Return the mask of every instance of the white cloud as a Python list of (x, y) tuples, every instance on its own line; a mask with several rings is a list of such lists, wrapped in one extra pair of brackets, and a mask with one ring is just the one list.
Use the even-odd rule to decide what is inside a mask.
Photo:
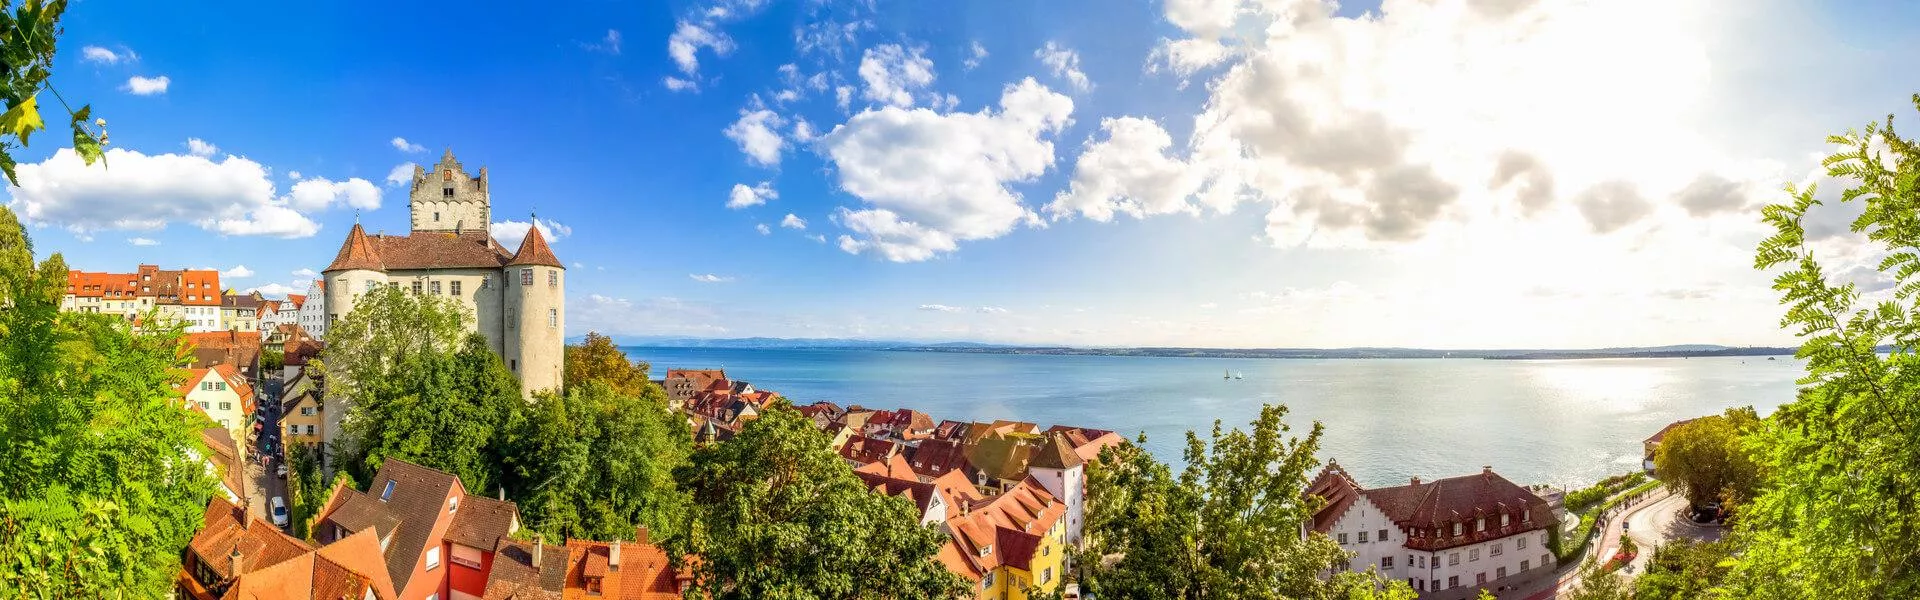
[(1083, 93), (1091, 90), (1093, 86), (1088, 77), (1080, 69), (1080, 57), (1076, 51), (1062, 47), (1053, 41), (1047, 41), (1043, 47), (1035, 51), (1034, 56), (1048, 66), (1054, 76), (1068, 81), (1075, 90)]
[(530, 222), (510, 220), (492, 223), (489, 229), (491, 235), (504, 247), (510, 249), (517, 249), (533, 223), (537, 223), (543, 238), (550, 243), (555, 243), (571, 234), (571, 227), (548, 219), (534, 219)]
[(156, 246), (160, 244), (160, 242), (153, 239), (141, 237), (134, 237), (132, 238), (128, 238), (128, 243), (135, 246)]
[(780, 223), (781, 227), (799, 230), (805, 230), (807, 226), (806, 221), (794, 214), (790, 213), (784, 217)]
[(147, 96), (167, 93), (170, 85), (170, 80), (168, 76), (163, 75), (156, 77), (133, 76), (129, 78), (122, 89), (136, 95)]
[(385, 179), (385, 182), (389, 185), (400, 185), (410, 183), (413, 179), (417, 166), (414, 162), (403, 162), (391, 169)]
[(220, 272), (220, 277), (225, 278), (233, 279), (250, 277), (256, 274), (252, 270), (243, 265), (236, 265), (235, 267)]
[(138, 60), (138, 56), (131, 50), (123, 47), (118, 51), (98, 46), (85, 46), (82, 50), (82, 59), (87, 62), (102, 64), (117, 64), (123, 62), (133, 62)]
[(764, 204), (767, 200), (778, 199), (778, 193), (771, 185), (771, 181), (764, 181), (752, 187), (741, 184), (734, 184), (725, 207), (732, 209), (737, 209)]
[(321, 177), (315, 177), (296, 182), (287, 197), (287, 203), (290, 208), (304, 212), (315, 212), (339, 205), (370, 211), (381, 207), (381, 190), (372, 183), (359, 177), (337, 182)]
[(148, 155), (118, 147), (105, 152), (106, 164), (85, 165), (71, 149), (63, 149), (41, 162), (19, 165), (20, 186), (10, 188), (10, 205), (27, 222), (58, 225), (80, 234), (102, 229), (157, 230), (171, 222), (190, 223), (207, 230), (232, 235), (311, 236), (319, 230), (319, 225), (288, 206), (288, 199), (277, 196), (267, 168), (250, 160), (230, 155), (217, 162), (205, 157), (175, 154)]
[(622, 35), (618, 30), (609, 29), (600, 41), (581, 43), (581, 47), (591, 52), (597, 52), (616, 56), (621, 53)]
[(725, 56), (733, 50), (734, 45), (731, 39), (723, 33), (686, 21), (680, 21), (675, 31), (669, 38), (668, 51), (670, 56), (682, 72), (690, 76), (697, 75), (698, 67), (698, 50), (703, 47), (710, 50), (717, 56)]
[(1010, 312), (1008, 309), (996, 306), (983, 306), (976, 309), (977, 312), (985, 314), (1006, 314)]
[(396, 149), (402, 152), (409, 153), (424, 153), (427, 149), (422, 145), (411, 142), (402, 137), (395, 137), (390, 140), (390, 144)]
[(257, 286), (244, 289), (241, 293), (248, 294), (257, 292), (265, 296), (280, 298), (284, 298), (287, 294), (302, 293), (308, 288), (303, 286), (299, 287), (278, 283), (271, 283), (265, 285)]
[(824, 244), (826, 241), (826, 236), (819, 234), (815, 234), (811, 235), (805, 236), (806, 238), (816, 242)]
[(309, 268), (301, 268), (290, 272), (293, 276), (302, 280), (311, 280), (319, 277), (319, 273)]
[(689, 277), (695, 281), (705, 283), (722, 283), (734, 281), (734, 277), (724, 276), (708, 273), (709, 274), (689, 274)]
[(962, 309), (958, 307), (940, 304), (922, 304), (917, 309), (923, 311), (944, 312), (960, 312)]
[(189, 138), (186, 143), (189, 153), (194, 156), (203, 157), (209, 157), (218, 152), (218, 148), (213, 144), (197, 138)]
[(777, 131), (786, 123), (783, 118), (771, 110), (763, 108), (749, 110), (741, 110), (741, 118), (724, 130), (725, 135), (736, 142), (752, 164), (763, 166), (776, 166), (780, 161), (782, 152), (787, 144)]
[(287, 174), (289, 179), (295, 181), (302, 179), (301, 171), (293, 170), (289, 170)]
[(800, 142), (810, 142), (818, 136), (818, 132), (814, 128), (811, 123), (804, 119), (796, 117), (794, 121), (792, 136), (795, 141)]
[(771, 235), (771, 229), (766, 223), (760, 223), (755, 225), (755, 230), (761, 235)]
[(995, 238), (1023, 222), (1038, 223), (1038, 219), (1007, 184), (1036, 178), (1053, 165), (1055, 158), (1051, 137), (1072, 121), (1073, 101), (1028, 78), (1004, 88), (998, 111), (940, 114), (928, 109), (904, 109), (893, 106), (864, 110), (819, 140), (836, 170), (842, 190), (865, 201), (870, 207), (858, 209), (841, 208), (833, 219), (856, 234), (839, 238), (840, 248), (851, 253), (872, 252), (896, 262), (920, 261), (956, 249), (959, 241)]
[(1198, 172), (1185, 162), (1164, 154), (1172, 145), (1171, 137), (1155, 121), (1134, 117), (1103, 119), (1101, 128), (1107, 135), (1106, 139), (1088, 144), (1077, 160), (1072, 181), (1045, 209), (1057, 219), (1077, 212), (1096, 221), (1110, 221), (1117, 211), (1138, 218), (1148, 215), (1198, 211), (1189, 200), (1201, 183)]
[(935, 77), (932, 60), (924, 57), (922, 48), (907, 49), (897, 44), (885, 44), (865, 50), (857, 72), (866, 85), (863, 95), (867, 99), (897, 107), (905, 108), (913, 105), (913, 90), (926, 87), (932, 83)]
[(665, 76), (662, 81), (663, 85), (671, 91), (679, 92), (684, 91), (698, 91), (698, 86), (697, 82), (672, 76)]
[(976, 40), (971, 42), (969, 51), (971, 56), (963, 60), (964, 69), (969, 71), (979, 66), (985, 58), (989, 55), (987, 49), (978, 41)]
[(836, 104), (840, 109), (845, 110), (849, 108), (854, 90), (853, 86), (846, 86), (844, 85), (835, 87)]

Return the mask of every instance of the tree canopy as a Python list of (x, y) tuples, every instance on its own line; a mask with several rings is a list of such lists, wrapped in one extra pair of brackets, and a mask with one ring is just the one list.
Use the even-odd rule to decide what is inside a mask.
[(493, 490), (502, 483), (510, 433), (518, 426), (524, 405), (517, 380), (479, 334), (468, 334), (465, 343), (452, 353), (430, 348), (397, 357), (396, 376), (384, 377), (359, 386), (343, 426), (352, 442), (342, 454), (348, 458), (346, 471), (366, 482), (385, 460), (398, 459), (458, 475), (469, 491)]
[(1214, 599), (1371, 597), (1377, 592), (1393, 598), (1413, 595), (1404, 582), (1383, 583), (1365, 574), (1343, 572), (1327, 580), (1318, 576), (1349, 556), (1324, 534), (1300, 535), (1321, 501), (1301, 494), (1315, 466), (1322, 428), (1317, 422), (1304, 438), (1289, 437), (1285, 406), (1264, 405), (1250, 432), (1214, 426), (1210, 445), (1189, 431), (1183, 472), (1176, 478), (1169, 467), (1146, 454), (1140, 443), (1109, 448), (1089, 467), (1087, 534), (1090, 543), (1081, 578), (1087, 590), (1104, 597), (1155, 599)]
[(405, 373), (403, 366), (409, 358), (452, 351), (466, 340), (466, 326), (475, 319), (468, 309), (450, 296), (411, 293), (398, 286), (377, 286), (355, 298), (353, 309), (328, 327), (325, 367), (330, 395), (355, 398), (362, 394), (362, 386), (374, 386)]
[[(1920, 343), (1920, 216), (1920, 146), (1896, 134), (1892, 117), (1828, 139), (1839, 150), (1824, 161), (1827, 174), (1847, 186), (1838, 199), (1864, 205), (1850, 229), (1885, 256), (1876, 267), (1894, 285), (1868, 302), (1853, 282), (1841, 282), (1822, 262), (1804, 224), (1810, 210), (1824, 203), (1813, 186), (1787, 188), (1791, 200), (1763, 208), (1763, 219), (1775, 232), (1756, 249), (1755, 267), (1777, 272), (1773, 285), (1786, 309), (1781, 324), (1804, 339), (1797, 354), (1808, 365), (1798, 396), (1766, 419), (1749, 442), (1767, 479), (1756, 498), (1743, 509), (1738, 538), (1747, 541), (1727, 585), (1733, 596), (1747, 598), (1920, 598), (1920, 477), (1915, 476), (1920, 450), (1920, 358), (1914, 354)], [(1895, 347), (1889, 356), (1876, 352), (1882, 344)], [(1920, 93), (1911, 100), (1920, 109)]]
[(1656, 470), (1665, 484), (1697, 506), (1717, 501), (1731, 507), (1753, 497), (1760, 483), (1760, 471), (1745, 445), (1745, 436), (1759, 426), (1759, 419), (1751, 407), (1727, 409), (1724, 414), (1699, 418), (1675, 428), (1664, 437), (1655, 454)]
[(718, 599), (762, 598), (780, 600), (951, 598), (967, 593), (967, 583), (934, 560), (946, 536), (935, 528), (919, 526), (917, 510), (907, 499), (871, 493), (828, 446), (827, 435), (790, 407), (778, 403), (747, 424), (735, 438), (694, 451), (690, 462), (676, 473), (693, 498), (693, 526), (687, 534), (668, 540), (673, 555), (699, 554), (700, 559), (693, 564), (698, 590)]
[(685, 419), (668, 410), (664, 391), (656, 385), (643, 386), (639, 397), (626, 396), (604, 382), (590, 380), (578, 385), (568, 385), (564, 394), (545, 392), (536, 396), (516, 437), (513, 455), (508, 459), (510, 492), (520, 500), (525, 522), (533, 529), (554, 537), (567, 536), (602, 540), (633, 538), (636, 526), (646, 526), (656, 540), (684, 532), (689, 502), (673, 480), (674, 469), (686, 462), (693, 444)]
[(646, 395), (650, 387), (654, 387), (649, 377), (650, 366), (645, 362), (629, 360), (625, 353), (613, 344), (610, 338), (597, 332), (589, 332), (581, 345), (568, 345), (565, 350), (563, 384), (565, 389), (571, 389), (591, 381), (598, 381), (609, 386), (619, 395), (636, 398)]
[(7, 457), (0, 465), (0, 597), (104, 597), (116, 594), (153, 597), (165, 596), (178, 569), (178, 552), (198, 528), (216, 486), (203, 458), (210, 456), (198, 431), (215, 426), (204, 414), (187, 410), (174, 389), (190, 356), (177, 328), (132, 331), (125, 320), (103, 315), (59, 311), (68, 269), (58, 254), (34, 266), (30, 240), (10, 209), (0, 205), (0, 329), (0, 445)]

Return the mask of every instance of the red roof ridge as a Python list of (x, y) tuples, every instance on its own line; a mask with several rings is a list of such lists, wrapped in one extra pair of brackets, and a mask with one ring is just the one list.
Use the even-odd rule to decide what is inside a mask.
[(356, 222), (352, 228), (333, 262), (324, 270), (328, 272), (358, 269), (384, 271), (385, 267), (361, 225)]
[(540, 231), (537, 219), (533, 219), (525, 236), (509, 265), (540, 265), (564, 268), (557, 257), (552, 252)]

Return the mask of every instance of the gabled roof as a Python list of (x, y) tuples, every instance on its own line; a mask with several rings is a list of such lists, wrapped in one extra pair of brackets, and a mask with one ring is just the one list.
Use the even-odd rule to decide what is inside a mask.
[(482, 496), (470, 495), (462, 500), (445, 535), (447, 540), (474, 548), (485, 550), (494, 548), (499, 541), (518, 529), (517, 507), (514, 503), (491, 499)]
[(258, 518), (248, 518), (243, 509), (230, 503), (223, 496), (212, 499), (203, 515), (203, 528), (189, 541), (188, 548), (222, 580), (231, 579), (235, 572), (231, 558), (236, 547), (241, 553), (241, 573), (251, 573), (296, 557), (312, 550), (307, 544), (282, 532), (276, 527)]
[(1658, 444), (1662, 442), (1665, 436), (1674, 430), (1682, 426), (1697, 420), (1697, 418), (1687, 419), (1674, 422), (1667, 425), (1645, 440), (1645, 444)]
[(1360, 488), (1337, 463), (1330, 461), (1308, 486), (1305, 494), (1309, 496), (1317, 496), (1325, 501), (1321, 508), (1314, 513), (1312, 519), (1312, 530), (1323, 534), (1329, 532), (1334, 524), (1360, 496)]
[(267, 568), (249, 573), (238, 579), (223, 599), (279, 599), (284, 598), (339, 599), (360, 599), (370, 590), (378, 599), (397, 599), (398, 595), (380, 558), (381, 554), (378, 539), (370, 532), (361, 532)]
[(551, 250), (540, 231), (538, 220), (534, 219), (521, 243), (508, 265), (538, 265), (565, 268)]
[(242, 368), (253, 368), (258, 362), (261, 352), (261, 339), (257, 332), (241, 332), (236, 329), (222, 332), (190, 333), (185, 335), (186, 341), (193, 346), (196, 365), (206, 367), (218, 364), (227, 364)]
[(347, 237), (332, 263), (323, 271), (365, 270), (384, 271), (386, 268), (374, 246), (360, 224), (356, 222), (350, 230)]
[(1081, 466), (1085, 463), (1069, 444), (1064, 435), (1057, 434), (1048, 436), (1046, 441), (1035, 450), (1028, 464), (1029, 468), (1042, 468), (1063, 470)]
[[(1548, 503), (1530, 491), (1496, 474), (1488, 467), (1479, 474), (1455, 477), (1394, 487), (1362, 490), (1361, 494), (1376, 505), (1403, 530), (1419, 532), (1409, 536), (1408, 546), (1434, 550), (1460, 546), (1551, 526), (1553, 517)], [(1462, 523), (1463, 535), (1453, 536), (1448, 526), (1453, 523)], [(1498, 518), (1503, 514), (1510, 516), (1508, 525), (1500, 528)], [(1477, 519), (1489, 519), (1485, 531), (1478, 531)]]
[[(465, 496), (456, 477), (447, 473), (395, 459), (387, 459), (374, 476), (366, 493), (342, 487), (336, 490), (334, 498), (322, 514), (322, 519), (356, 533), (372, 527), (382, 539), (388, 538), (391, 530), (391, 542), (387, 545), (385, 562), (390, 576), (397, 589), (405, 590), (416, 565), (428, 547), (438, 547), (444, 539), (430, 536), (437, 523), (447, 512), (449, 497)], [(391, 493), (386, 492), (390, 481), (393, 487)]]
[(231, 364), (217, 364), (210, 367), (189, 369), (187, 378), (175, 386), (176, 391), (180, 392), (183, 396), (188, 395), (196, 391), (200, 383), (210, 375), (218, 377), (230, 387), (243, 403), (250, 403), (255, 392), (238, 373)]
[[(1066, 513), (1066, 504), (1057, 500), (1036, 481), (1029, 477), (1004, 494), (970, 507), (966, 513), (948, 521), (952, 544), (983, 573), (1003, 565), (1030, 571), (1033, 554), (1049, 531)], [(981, 549), (991, 545), (991, 550), (982, 557)]]
[[(564, 546), (546, 545), (540, 550), (540, 565), (535, 568), (535, 543), (504, 539), (499, 544), (483, 597), (487, 600), (552, 600), (594, 597), (610, 600), (677, 600), (681, 598), (680, 583), (689, 576), (674, 570), (665, 551), (649, 542), (644, 529), (639, 529), (636, 541), (602, 541), (568, 540)], [(597, 596), (586, 593), (590, 579), (598, 579), (602, 591)]]

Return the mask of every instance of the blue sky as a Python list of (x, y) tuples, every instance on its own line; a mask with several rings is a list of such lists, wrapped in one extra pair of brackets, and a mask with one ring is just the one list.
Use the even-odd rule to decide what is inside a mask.
[[(119, 271), (141, 262), (229, 270), (228, 286), (283, 292), (305, 284), (295, 271), (324, 269), (356, 215), (372, 231), (406, 228), (406, 189), (387, 182), (395, 167), (453, 150), (469, 169), (490, 167), (496, 222), (523, 232), (531, 212), (550, 223), (554, 250), (569, 264), (569, 329), (640, 335), (868, 337), (1098, 345), (1556, 347), (1679, 343), (1784, 344), (1766, 275), (1750, 270), (1755, 204), (1775, 199), (1781, 182), (1811, 180), (1822, 136), (1896, 111), (1911, 116), (1900, 59), (1915, 56), (1920, 9), (1895, 3), (1688, 2), (1410, 1), (1331, 6), (1309, 1), (573, 3), (550, 11), (497, 2), (392, 9), (368, 5), (196, 6), (90, 0), (69, 9), (54, 85), (110, 121), (109, 168), (79, 169), (44, 140), (16, 157), (29, 165), (7, 202), (31, 222), (38, 251), (61, 251), (76, 268)], [(1872, 249), (1841, 235), (1822, 237), (1841, 274), (1876, 288)]]

